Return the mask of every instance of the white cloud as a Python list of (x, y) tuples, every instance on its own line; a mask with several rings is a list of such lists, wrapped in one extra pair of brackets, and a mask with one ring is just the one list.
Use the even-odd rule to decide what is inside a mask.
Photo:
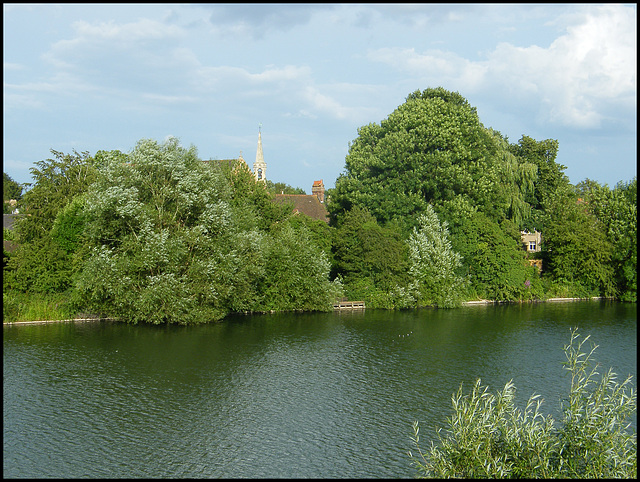
[[(194, 87), (203, 92), (218, 92), (222, 89), (228, 89), (236, 94), (247, 95), (255, 94), (255, 87), (269, 87), (271, 96), (276, 91), (283, 88), (294, 89), (296, 85), (302, 85), (309, 82), (310, 68), (287, 65), (281, 68), (269, 67), (259, 73), (252, 73), (243, 68), (230, 66), (200, 66), (194, 69), (191, 81)], [(264, 95), (269, 94), (264, 90)]]
[(301, 109), (295, 113), (287, 112), (283, 115), (284, 117), (289, 118), (300, 118), (317, 119), (318, 117), (317, 115), (313, 114), (307, 110), (305, 109)]
[(170, 25), (150, 19), (144, 18), (134, 22), (119, 25), (113, 22), (102, 22), (95, 25), (85, 21), (80, 21), (74, 22), (73, 26), (79, 38), (74, 42), (89, 41), (107, 41), (113, 44), (122, 45), (126, 47), (130, 47), (131, 42), (137, 42), (149, 40), (157, 40), (169, 38), (175, 38), (182, 35), (182, 29), (174, 25)]
[(120, 24), (113, 22), (90, 23), (85, 21), (77, 21), (72, 24), (75, 34), (73, 39), (61, 40), (53, 44), (49, 52), (42, 57), (60, 68), (70, 68), (88, 58), (95, 58), (97, 52), (110, 56), (116, 51), (136, 52), (144, 48), (146, 43), (176, 39), (184, 35), (183, 29), (174, 25), (170, 25), (150, 19), (143, 18), (135, 22)]
[(580, 17), (574, 17), (575, 24), (567, 26), (564, 34), (560, 36), (547, 48), (537, 46), (519, 47), (501, 42), (484, 60), (470, 61), (450, 52), (431, 49), (418, 54), (414, 49), (385, 48), (370, 52), (369, 58), (439, 85), (450, 85), (466, 93), (495, 91), (517, 104), (537, 105), (537, 116), (541, 121), (579, 128), (597, 128), (620, 109), (629, 110), (636, 100), (636, 18), (634, 9), (624, 6), (607, 5), (588, 8)]
[(636, 96), (636, 20), (626, 7), (608, 5), (590, 9), (578, 24), (567, 27), (566, 34), (559, 37), (546, 49), (534, 46), (523, 48), (502, 44), (490, 55), (488, 63), (493, 71), (492, 80), (507, 82), (525, 91), (534, 91), (548, 111), (548, 121), (563, 125), (586, 128), (599, 127), (608, 115), (612, 115), (612, 107), (620, 107)]
[[(311, 111), (328, 114), (331, 118), (357, 123), (368, 122), (377, 109), (367, 106), (362, 106), (350, 107), (345, 105), (332, 96), (321, 92), (318, 87), (308, 86), (301, 91), (302, 98), (308, 105)], [(327, 86), (323, 90), (337, 90)], [(340, 89), (344, 90), (345, 86), (343, 84)], [(348, 89), (355, 86), (347, 86)]]
[(48, 81), (17, 83), (5, 82), (3, 86), (4, 90), (4, 106), (5, 110), (12, 108), (32, 108), (36, 109), (45, 108), (51, 108), (51, 104), (48, 99), (52, 96), (59, 98), (67, 96), (71, 96), (76, 97), (91, 92), (97, 92), (96, 88), (84, 82), (80, 79), (73, 75), (62, 73), (55, 75)]
[(272, 66), (263, 72), (258, 74), (252, 74), (248, 77), (253, 81), (264, 82), (296, 81), (308, 78), (311, 72), (308, 67), (298, 67), (290, 65), (287, 65), (282, 68), (276, 68)]

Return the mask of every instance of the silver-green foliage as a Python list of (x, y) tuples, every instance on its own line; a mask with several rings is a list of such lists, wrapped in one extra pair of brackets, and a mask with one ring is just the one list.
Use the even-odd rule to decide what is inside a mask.
[(419, 304), (432, 304), (446, 308), (456, 306), (461, 301), (461, 295), (465, 285), (465, 280), (456, 274), (456, 269), (461, 266), (461, 256), (453, 250), (449, 237), (448, 227), (446, 222), (441, 223), (432, 206), (427, 204), (425, 212), (418, 217), (419, 226), (415, 228), (409, 237), (408, 241), (410, 264), (410, 273), (412, 280), (409, 290)]
[[(237, 225), (230, 203), (231, 191), (221, 173), (198, 159), (194, 148), (185, 149), (173, 138), (161, 144), (151, 140), (141, 140), (125, 161), (120, 157), (109, 158), (86, 197), (87, 237), (91, 252), (76, 283), (76, 288), (86, 302), (88, 308), (132, 322), (185, 323), (215, 320), (225, 315), (229, 309), (229, 296), (241, 296), (231, 288), (240, 271), (253, 269), (253, 265), (245, 263), (246, 246), (244, 228)], [(243, 305), (242, 301), (236, 298), (236, 304)]]
[(279, 220), (290, 228), (281, 236), (278, 231), (261, 229), (260, 220), (266, 219), (260, 208), (243, 201), (249, 199), (251, 190), (264, 189), (251, 175), (248, 184), (240, 182), (241, 177), (228, 177), (216, 163), (204, 163), (198, 159), (194, 148), (186, 149), (179, 145), (177, 139), (172, 138), (162, 144), (143, 139), (129, 155), (106, 157), (98, 177), (85, 197), (86, 240), (89, 253), (76, 280), (75, 286), (82, 309), (132, 322), (189, 324), (217, 320), (231, 312), (304, 309), (309, 310), (329, 309), (339, 292), (338, 285), (329, 281), (327, 256), (306, 236), (290, 227), (287, 220)]
[(571, 334), (571, 343), (564, 348), (567, 359), (565, 366), (571, 376), (571, 387), (568, 400), (563, 404), (563, 417), (558, 425), (550, 415), (545, 416), (540, 413), (541, 400), (537, 394), (530, 397), (523, 412), (514, 405), (515, 387), (511, 381), (506, 384), (503, 390), (494, 395), (478, 379), (469, 395), (464, 395), (461, 387), (452, 398), (453, 415), (447, 419), (448, 430), (437, 432), (438, 445), (432, 441), (429, 451), (423, 452), (420, 447), (418, 421), (413, 424), (413, 439), (418, 455), (409, 454), (420, 478), (466, 477), (491, 478), (637, 478), (637, 438), (628, 421), (636, 411), (637, 393), (631, 386), (630, 376), (621, 383), (616, 382), (616, 374), (610, 370), (598, 379), (598, 365), (591, 363), (595, 345), (588, 353), (581, 351), (589, 336), (576, 343), (579, 336), (575, 328)]

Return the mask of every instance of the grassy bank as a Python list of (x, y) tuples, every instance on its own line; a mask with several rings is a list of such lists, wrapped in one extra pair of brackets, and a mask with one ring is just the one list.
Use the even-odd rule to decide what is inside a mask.
[(69, 305), (69, 295), (65, 293), (48, 294), (32, 293), (24, 293), (13, 291), (7, 292), (3, 291), (3, 322), (37, 321), (38, 320), (61, 320), (74, 318), (76, 314)]

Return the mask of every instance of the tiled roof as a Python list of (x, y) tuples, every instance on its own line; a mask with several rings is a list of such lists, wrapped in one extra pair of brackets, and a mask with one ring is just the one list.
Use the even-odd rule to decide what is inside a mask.
[(276, 194), (274, 201), (281, 204), (288, 202), (292, 202), (294, 207), (294, 212), (298, 212), (306, 215), (314, 219), (329, 222), (328, 214), (324, 204), (320, 203), (316, 195), (304, 195), (282, 194)]

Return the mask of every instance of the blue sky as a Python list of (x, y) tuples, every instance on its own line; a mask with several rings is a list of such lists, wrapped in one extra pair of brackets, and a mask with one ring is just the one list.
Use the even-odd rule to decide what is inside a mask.
[(613, 187), (619, 181), (630, 181), (637, 172), (637, 28), (636, 5), (477, 4), (467, 5), (445, 4), (118, 4), (3, 4), (3, 68), (4, 92), (3, 170), (19, 183), (30, 182), (33, 163), (51, 157), (50, 148), (64, 153), (117, 149), (128, 153), (140, 139), (177, 137), (183, 146), (195, 145), (201, 159), (242, 157), (253, 166), (260, 123), (268, 179), (311, 191), (312, 181), (322, 179), (327, 188), (334, 186), (358, 127), (383, 120), (414, 91), (440, 86), (463, 95), (478, 112), (481, 122), (516, 142), (523, 134), (538, 139), (558, 139), (560, 162), (573, 185), (588, 178)]

